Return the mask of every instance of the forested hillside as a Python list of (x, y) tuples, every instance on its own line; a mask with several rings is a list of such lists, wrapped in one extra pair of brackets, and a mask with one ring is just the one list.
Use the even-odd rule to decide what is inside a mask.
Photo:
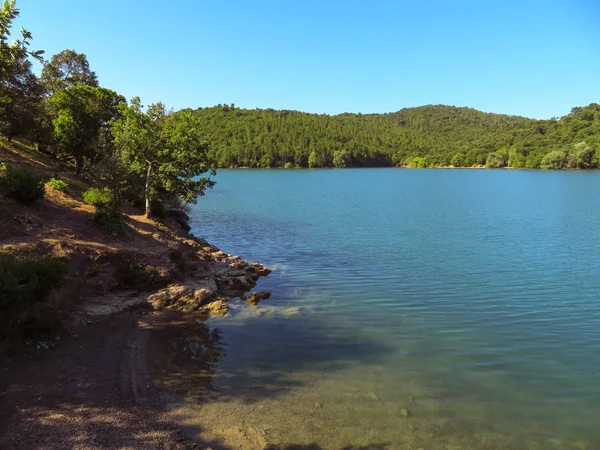
[(486, 164), (490, 167), (551, 168), (588, 168), (600, 166), (600, 105), (594, 103), (588, 106), (573, 108), (570, 114), (559, 119), (537, 120), (522, 117), (485, 113), (469, 108), (438, 105), (410, 108), (387, 114), (359, 114), (321, 115), (283, 110), (249, 110), (237, 108), (233, 105), (222, 105), (196, 110), (205, 134), (210, 137), (212, 154), (220, 167), (290, 167), (445, 166), (467, 167)]

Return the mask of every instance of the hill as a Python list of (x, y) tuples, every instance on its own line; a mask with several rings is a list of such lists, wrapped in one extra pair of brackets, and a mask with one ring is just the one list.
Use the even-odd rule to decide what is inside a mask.
[[(576, 107), (567, 115), (559, 119), (537, 120), (523, 117), (480, 112), (472, 108), (437, 105), (409, 108), (387, 114), (359, 114), (319, 115), (286, 110), (261, 109), (251, 110), (238, 108), (233, 105), (221, 105), (194, 110), (203, 124), (202, 132), (211, 139), (211, 152), (220, 167), (354, 167), (399, 166), (429, 167), (440, 166), (468, 167), (486, 164), (491, 167), (543, 168), (545, 157), (553, 152), (564, 153), (564, 162), (559, 158), (556, 168), (581, 168), (598, 167), (600, 160), (596, 153), (600, 144), (600, 105), (594, 103), (584, 107)], [(579, 155), (585, 148), (587, 155)]]

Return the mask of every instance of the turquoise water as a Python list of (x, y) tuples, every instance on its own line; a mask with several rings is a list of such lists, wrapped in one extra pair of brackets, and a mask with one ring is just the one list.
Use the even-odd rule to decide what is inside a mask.
[(281, 444), (317, 444), (323, 448), (386, 445), (390, 448), (600, 448), (600, 172), (564, 172), (465, 170), (356, 169), (350, 170), (221, 170), (215, 187), (191, 211), (193, 232), (226, 251), (276, 268), (258, 287), (273, 291), (273, 297), (256, 308), (234, 303), (230, 316), (209, 322), (211, 327), (218, 328), (225, 352), (213, 379), (215, 408), (236, 415), (258, 414)]

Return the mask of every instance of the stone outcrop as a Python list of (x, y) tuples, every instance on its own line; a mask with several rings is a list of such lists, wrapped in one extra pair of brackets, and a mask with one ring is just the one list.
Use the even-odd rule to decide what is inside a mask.
[(254, 306), (258, 305), (260, 301), (268, 299), (271, 297), (271, 292), (267, 291), (262, 291), (260, 292), (252, 292), (246, 296), (241, 296), (242, 300), (243, 300)]

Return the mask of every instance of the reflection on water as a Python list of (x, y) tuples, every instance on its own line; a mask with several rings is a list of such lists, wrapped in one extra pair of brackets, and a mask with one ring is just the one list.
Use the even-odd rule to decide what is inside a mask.
[(445, 171), (355, 170), (351, 171), (224, 171), (218, 178), (219, 186), (191, 212), (196, 233), (226, 250), (278, 268), (257, 287), (273, 291), (273, 297), (254, 308), (241, 304), (233, 307), (229, 316), (207, 322), (209, 330), (219, 330), (220, 361), (210, 369), (212, 391), (197, 409), (189, 405), (176, 411), (180, 420), (206, 424), (202, 432), (213, 441), (221, 434), (223, 448), (262, 448), (267, 445), (316, 445), (326, 449), (384, 446), (388, 448), (434, 448), (599, 449), (600, 367), (598, 362), (600, 307), (597, 300), (600, 289), (600, 197), (588, 193), (600, 191), (600, 173), (550, 173), (515, 171)]

